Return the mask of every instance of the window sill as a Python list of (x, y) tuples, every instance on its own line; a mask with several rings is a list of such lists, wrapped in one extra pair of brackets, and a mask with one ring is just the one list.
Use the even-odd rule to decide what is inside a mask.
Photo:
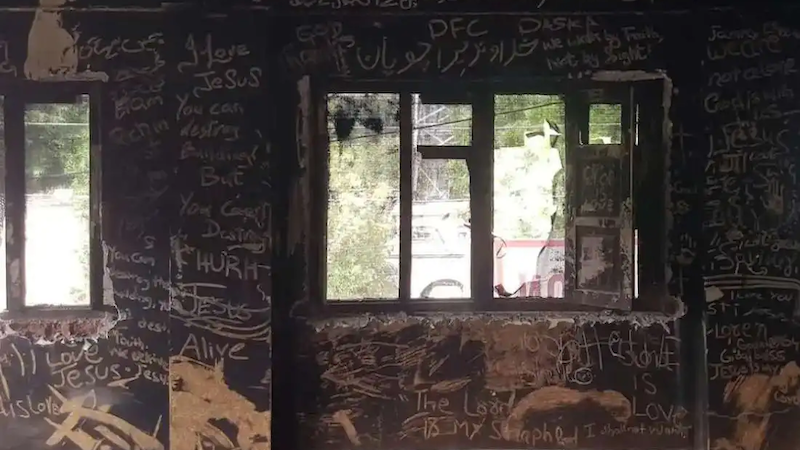
[(337, 300), (326, 302), (316, 308), (311, 314), (313, 319), (322, 319), (334, 317), (352, 317), (362, 315), (381, 315), (404, 314), (412, 316), (418, 315), (422, 316), (434, 314), (456, 314), (465, 316), (496, 315), (564, 317), (583, 315), (605, 316), (622, 320), (649, 317), (655, 320), (673, 320), (683, 316), (683, 306), (679, 300), (668, 296), (664, 296), (657, 299), (636, 299), (632, 310), (622, 310), (605, 307), (565, 302), (561, 299), (530, 298), (526, 299), (492, 298), (488, 300), (462, 299), (418, 299), (403, 303), (394, 299)]
[(37, 343), (49, 343), (59, 341), (94, 339), (104, 337), (116, 322), (118, 316), (114, 308), (107, 308), (96, 310), (89, 307), (56, 307), (49, 306), (41, 307), (27, 308), (21, 311), (5, 311), (0, 313), (0, 338), (11, 336), (19, 336)]

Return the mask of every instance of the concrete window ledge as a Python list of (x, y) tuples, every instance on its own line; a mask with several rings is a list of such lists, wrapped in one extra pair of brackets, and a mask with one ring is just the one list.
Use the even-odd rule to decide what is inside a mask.
[(61, 341), (68, 341), (105, 338), (118, 320), (117, 311), (105, 310), (94, 310), (87, 308), (55, 308), (33, 308), (22, 311), (7, 311), (0, 313), (0, 339), (10, 336), (19, 336), (30, 340), (35, 343), (53, 343)]

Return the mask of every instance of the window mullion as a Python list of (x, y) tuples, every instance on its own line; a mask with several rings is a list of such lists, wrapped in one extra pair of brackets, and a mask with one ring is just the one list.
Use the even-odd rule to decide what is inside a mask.
[(102, 196), (101, 134), (100, 120), (101, 116), (100, 102), (101, 96), (99, 87), (95, 86), (91, 90), (89, 100), (89, 116), (90, 128), (89, 132), (90, 150), (89, 162), (90, 168), (90, 188), (89, 192), (90, 210), (90, 269), (89, 273), (90, 279), (90, 304), (93, 309), (103, 308), (103, 287), (104, 265), (102, 242), (102, 218), (101, 214)]
[(576, 275), (576, 267), (579, 256), (576, 249), (577, 239), (575, 223), (575, 218), (579, 204), (578, 193), (575, 187), (580, 174), (576, 173), (578, 164), (578, 155), (577, 150), (581, 145), (589, 143), (589, 121), (590, 109), (589, 104), (581, 92), (573, 92), (565, 95), (565, 131), (566, 163), (565, 167), (566, 185), (565, 207), (566, 221), (565, 240), (564, 295), (566, 299), (572, 298), (577, 290)]
[[(630, 271), (631, 295), (635, 294), (635, 286), (637, 286), (639, 275), (639, 266), (634, 255), (636, 255), (636, 231), (635, 219), (636, 211), (633, 192), (633, 176), (635, 151), (635, 104), (633, 87), (629, 86), (620, 94), (621, 108), (621, 143), (628, 152), (628, 158), (621, 161), (620, 186), (620, 194), (623, 199), (630, 199), (631, 203), (630, 207), (633, 212), (633, 217), (629, 219), (632, 226), (629, 239), (625, 246), (631, 250), (629, 256), (632, 265), (620, 268), (624, 271)], [(620, 273), (619, 277), (624, 277), (624, 273)]]
[(405, 91), (400, 94), (400, 190), (399, 256), (399, 301), (404, 304), (408, 303), (411, 297), (412, 244), (413, 192), (413, 93)]
[(482, 309), (488, 307), (494, 296), (494, 253), (492, 228), (493, 222), (494, 127), (494, 97), (488, 90), (481, 90), (473, 99), (473, 121), (472, 126), (473, 134), (472, 149), (469, 160), (471, 225), (472, 246), (471, 251), (471, 290), (478, 307)]
[(302, 191), (307, 188), (311, 204), (308, 220), (303, 223), (304, 231), (308, 233), (308, 243), (308, 297), (314, 301), (324, 302), (327, 297), (327, 267), (326, 263), (327, 251), (326, 241), (328, 216), (327, 206), (329, 191), (329, 139), (326, 120), (320, 120), (320, 116), (327, 120), (327, 96), (318, 90), (308, 77), (298, 81), (298, 114), (295, 132), (298, 137), (298, 163), (302, 170), (307, 170), (308, 174), (298, 187)]
[(6, 150), (5, 159), (5, 206), (6, 224), (5, 228), (6, 258), (6, 284), (7, 306), (9, 311), (21, 311), (25, 306), (25, 131), (24, 126), (25, 104), (22, 98), (16, 95), (8, 95), (4, 103), (5, 139)]

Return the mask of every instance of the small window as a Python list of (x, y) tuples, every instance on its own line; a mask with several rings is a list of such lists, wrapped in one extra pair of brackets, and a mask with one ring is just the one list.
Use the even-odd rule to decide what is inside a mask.
[[(655, 135), (639, 136), (640, 122), (651, 123), (643, 128), (654, 134), (663, 129), (662, 84), (609, 84), (559, 92), (494, 92), (488, 86), (464, 90), (463, 99), (449, 91), (330, 94), (328, 100), (330, 144), (327, 149), (328, 201), (326, 260), (327, 299), (342, 312), (356, 301), (359, 312), (374, 305), (375, 311), (516, 310), (594, 308), (658, 310), (667, 290), (663, 274), (666, 264), (663, 196), (645, 196), (643, 189), (664, 185), (662, 138)], [(657, 301), (637, 301), (644, 285), (647, 297)]]
[(622, 144), (622, 104), (611, 104), (601, 103), (599, 104), (591, 104), (589, 114), (589, 144)]
[(93, 143), (97, 138), (94, 110), (88, 89), (70, 87), (62, 90), (55, 88), (42, 89), (29, 96), (24, 92), (5, 96), (3, 108), (4, 181), (3, 248), (6, 258), (2, 309), (12, 311), (45, 307), (70, 308), (100, 308), (103, 304), (98, 282), (102, 280), (99, 213), (97, 145)]

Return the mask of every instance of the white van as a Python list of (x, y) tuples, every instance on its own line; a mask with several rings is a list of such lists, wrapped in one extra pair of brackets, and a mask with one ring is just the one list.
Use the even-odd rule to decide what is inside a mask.
[[(470, 296), (470, 230), (466, 225), (468, 220), (469, 202), (464, 200), (443, 200), (437, 201), (414, 202), (412, 209), (412, 235), (411, 298), (465, 298)], [(399, 244), (397, 244), (389, 256), (389, 262), (399, 271)], [(395, 223), (399, 223), (399, 205), (393, 212)]]

